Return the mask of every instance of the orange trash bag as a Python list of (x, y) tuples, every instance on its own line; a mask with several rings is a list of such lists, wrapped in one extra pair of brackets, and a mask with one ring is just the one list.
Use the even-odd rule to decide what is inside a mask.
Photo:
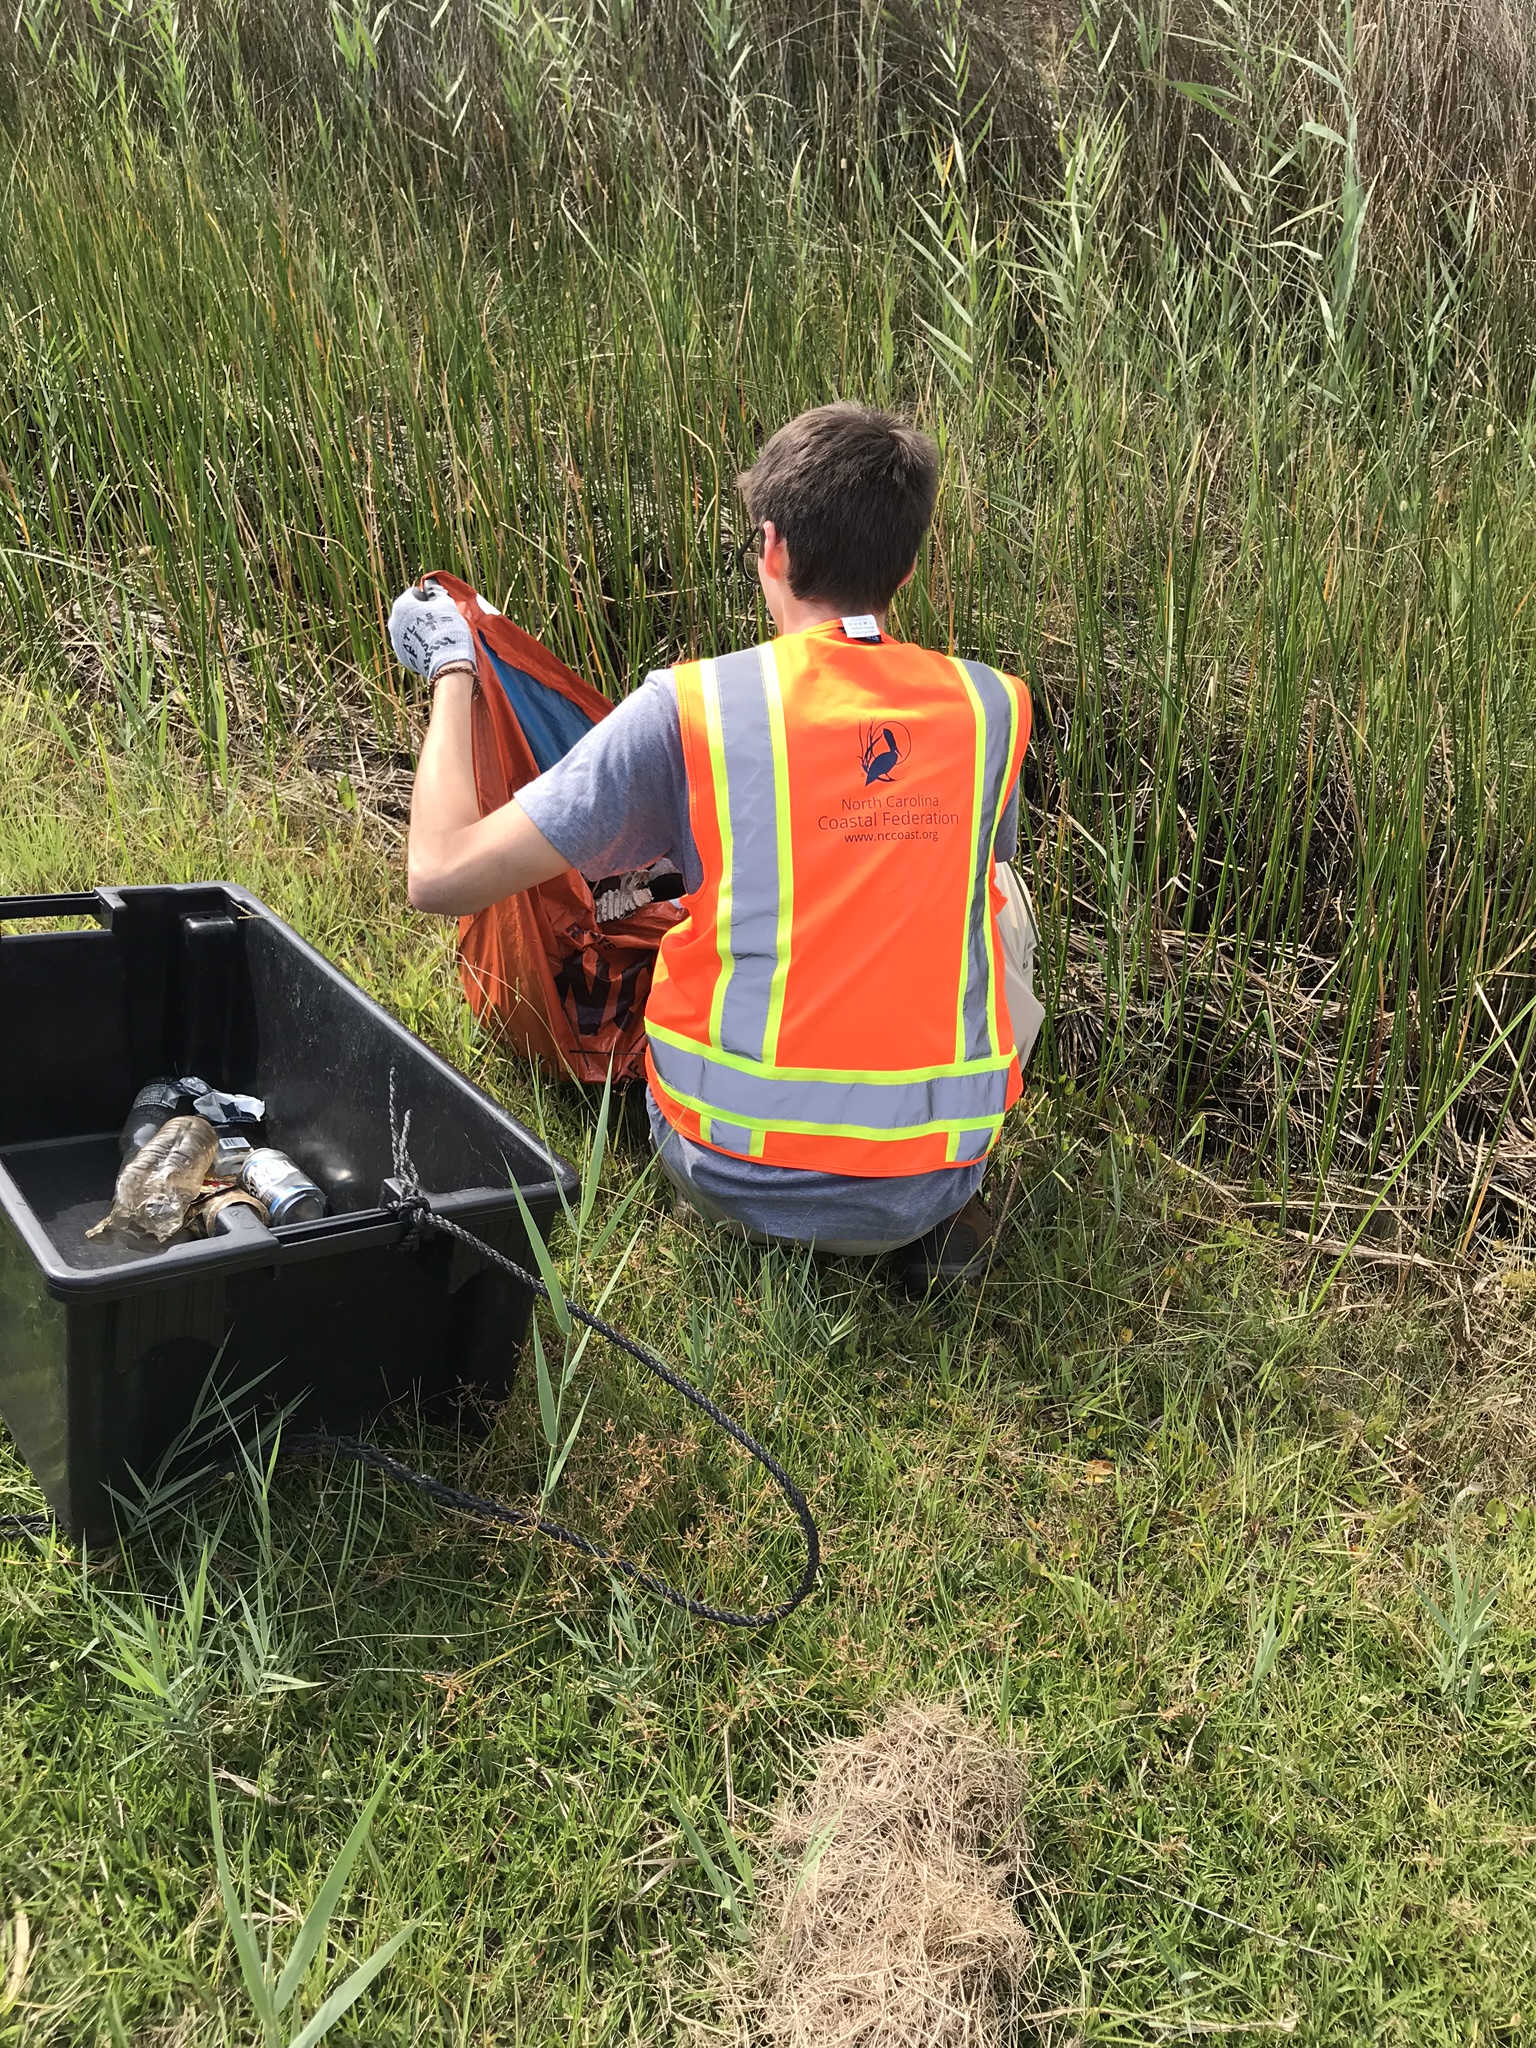
[[(459, 967), (465, 994), (478, 1019), (501, 1029), (508, 1041), (552, 1070), (588, 1082), (640, 1080), (644, 1071), (644, 1012), (661, 937), (683, 915), (670, 900), (655, 900), (617, 919), (600, 921), (593, 886), (573, 868), (562, 875), (459, 921)], [(472, 708), (474, 771), (481, 815), (503, 806), (521, 786), (554, 764), (613, 705), (527, 633), (485, 603), (470, 586), (452, 575), (434, 572), (429, 577), (454, 599), (475, 641), (477, 679)], [(648, 875), (652, 895), (669, 898), (681, 892), (681, 878), (666, 864)], [(618, 887), (621, 878), (597, 878), (597, 895)]]

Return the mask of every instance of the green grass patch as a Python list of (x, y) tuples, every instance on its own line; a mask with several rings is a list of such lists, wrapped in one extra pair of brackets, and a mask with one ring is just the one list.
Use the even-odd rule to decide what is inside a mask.
[[(269, 1490), (233, 1481), (109, 1555), (10, 1543), (0, 1564), (0, 1873), (14, 1959), (0, 2039), (40, 2043), (256, 2040), (214, 1863), (208, 1767), (251, 1924), (281, 1962), (370, 1795), (386, 1790), (292, 2011), (295, 2031), (350, 1968), (418, 1924), (339, 2029), (355, 2041), (656, 2042), (708, 2010), (704, 1958), (734, 1944), (733, 1914), (697, 1849), (723, 1870), (731, 1836), (749, 1848), (814, 1744), (907, 1695), (955, 1698), (1023, 1743), (1030, 1773), (1031, 1876), (1019, 1906), (1037, 1936), (1042, 2039), (1140, 2042), (1230, 2032), (1421, 2043), (1514, 2038), (1536, 1992), (1527, 1907), (1536, 1832), (1528, 1768), (1536, 1527), (1528, 1507), (1530, 1341), (1519, 1269), (1477, 1291), (1361, 1266), (1310, 1316), (1311, 1266), (1291, 1239), (1078, 1098), (1036, 1088), (1001, 1161), (1014, 1192), (1000, 1269), (980, 1300), (913, 1314), (878, 1269), (716, 1244), (676, 1222), (652, 1183), (638, 1193), (645, 1229), (612, 1298), (620, 1321), (698, 1370), (810, 1487), (829, 1546), (824, 1590), (786, 1626), (757, 1639), (692, 1627), (557, 1551), (473, 1526), (352, 1470), (279, 1466)], [(579, 1156), (594, 1110), (468, 1034), (442, 937), (403, 910), (396, 855), (369, 817), (337, 827), (329, 780), (287, 765), (211, 799), (197, 772), (105, 755), (76, 769), (18, 699), (6, 707), (6, 871), (30, 889), (223, 871), (255, 888), (483, 1083)], [(560, 1513), (725, 1602), (766, 1599), (793, 1568), (794, 1538), (764, 1487), (626, 1367), (590, 1351), (577, 1379), (593, 1403), (559, 1490)], [(543, 1439), (530, 1370), (484, 1436), (394, 1431), (410, 1459), (511, 1499), (537, 1489)], [(1452, 1617), (1447, 1535), (1494, 1589), (1477, 1696), (1451, 1683), (1425, 1594)], [(646, 1167), (621, 1145), (606, 1168), (609, 1201)], [(11, 1457), (5, 1504), (35, 1499)]]

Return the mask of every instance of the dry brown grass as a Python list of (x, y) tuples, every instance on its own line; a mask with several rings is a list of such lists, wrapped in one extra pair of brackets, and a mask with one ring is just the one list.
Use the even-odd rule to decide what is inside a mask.
[(778, 1816), (773, 1830), (774, 1870), (760, 1899), (762, 1933), (750, 1972), (736, 1978), (728, 1993), (729, 2016), (740, 2041), (780, 2048), (996, 2048), (1014, 2037), (1032, 1945), (1011, 1901), (1025, 1862), (1022, 1766), (1015, 1752), (974, 1727), (953, 1707), (907, 1704), (864, 1737), (826, 1744), (810, 1783)]
[[(1385, 260), (1448, 233), (1447, 212), (1461, 223), (1474, 196), (1481, 230), (1497, 225), (1506, 257), (1528, 231), (1536, 180), (1536, 11), (1529, 0), (1354, 0), (1354, 64), (1348, 62), (1343, 0), (1079, 0), (969, 0), (964, 10), (973, 46), (973, 77), (985, 85), (998, 127), (1014, 145), (1038, 134), (1044, 112), (1069, 132), (1080, 118), (1119, 111), (1131, 142), (1124, 168), (1126, 211), (1146, 223), (1162, 214), (1176, 223), (1198, 199), (1213, 153), (1245, 184), (1265, 158), (1292, 149), (1304, 120), (1344, 130), (1347, 102), (1325, 74), (1343, 79), (1356, 119), (1358, 175), (1373, 190), (1365, 253)], [(1225, 119), (1180, 93), (1176, 81), (1214, 90)], [(1038, 176), (1042, 154), (1026, 147), (1020, 154)]]
[[(876, 129), (958, 119), (957, 94), (1008, 205), (1057, 191), (1062, 170), (1055, 135), (1085, 117), (1122, 116), (1128, 137), (1123, 203), (1137, 221), (1198, 222), (1225, 189), (1209, 177), (1212, 153), (1242, 181), (1297, 144), (1302, 121), (1346, 126), (1342, 96), (1323, 74), (1348, 72), (1362, 178), (1374, 188), (1367, 239), (1388, 255), (1446, 235), (1475, 193), (1482, 226), (1498, 222), (1505, 257), (1526, 232), (1536, 176), (1536, 7), (1528, 0), (1353, 0), (1354, 62), (1346, 64), (1346, 0), (960, 0), (956, 41), (947, 8), (922, 0), (786, 13), (762, 0), (739, 0), (732, 17), (731, 91), (788, 116), (783, 143), (792, 162), (808, 131), (867, 124), (866, 80), (872, 69), (882, 80)], [(499, 191), (508, 180), (508, 133), (568, 127), (562, 172), (585, 193), (591, 172), (633, 127), (636, 104), (654, 109), (647, 146), (676, 153), (676, 166), (710, 147), (723, 102), (718, 53), (692, 0), (658, 0), (644, 11), (644, 33), (562, 26), (544, 64), (470, 0), (449, 0), (441, 9), (396, 9), (380, 39), (366, 94), (378, 132), (455, 146), (466, 176), (481, 156)], [(230, 102), (229, 54), (237, 52), (241, 100), (271, 121), (348, 120), (357, 111), (327, 0), (243, 9), (234, 39), (215, 0), (191, 0), (177, 12), (181, 50), (198, 104)], [(0, 117), (28, 103), (15, 81), (36, 76), (39, 58), (22, 24), (47, 18), (57, 84), (72, 37), (108, 55), (152, 105), (163, 84), (155, 37), (144, 28), (102, 31), (88, 0), (24, 0), (0, 16)], [(1288, 186), (1253, 190), (1258, 208), (1305, 206), (1332, 182), (1316, 148), (1312, 173), (1294, 166)], [(430, 80), (468, 82), (439, 102)], [(1215, 92), (1204, 106), (1179, 89), (1191, 83)]]
[(1505, 210), (1518, 202), (1522, 213), (1536, 179), (1533, 95), (1536, 91), (1536, 11), (1524, 0), (1364, 0), (1359, 10), (1362, 146), (1366, 176), (1384, 176), (1399, 194), (1428, 183), (1437, 188), (1453, 183), (1482, 186)]

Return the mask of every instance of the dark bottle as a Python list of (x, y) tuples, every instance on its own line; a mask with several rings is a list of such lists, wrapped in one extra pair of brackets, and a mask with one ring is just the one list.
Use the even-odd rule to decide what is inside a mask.
[(125, 1159), (140, 1151), (163, 1125), (179, 1112), (184, 1099), (183, 1085), (175, 1079), (160, 1077), (146, 1083), (138, 1090), (120, 1135), (120, 1155)]

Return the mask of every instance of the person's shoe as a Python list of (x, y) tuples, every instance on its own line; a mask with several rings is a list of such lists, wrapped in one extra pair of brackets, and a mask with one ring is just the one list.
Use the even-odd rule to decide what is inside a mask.
[(995, 1247), (995, 1228), (992, 1217), (978, 1196), (972, 1196), (958, 1212), (900, 1251), (902, 1287), (910, 1298), (921, 1299), (937, 1288), (979, 1281), (989, 1268)]

